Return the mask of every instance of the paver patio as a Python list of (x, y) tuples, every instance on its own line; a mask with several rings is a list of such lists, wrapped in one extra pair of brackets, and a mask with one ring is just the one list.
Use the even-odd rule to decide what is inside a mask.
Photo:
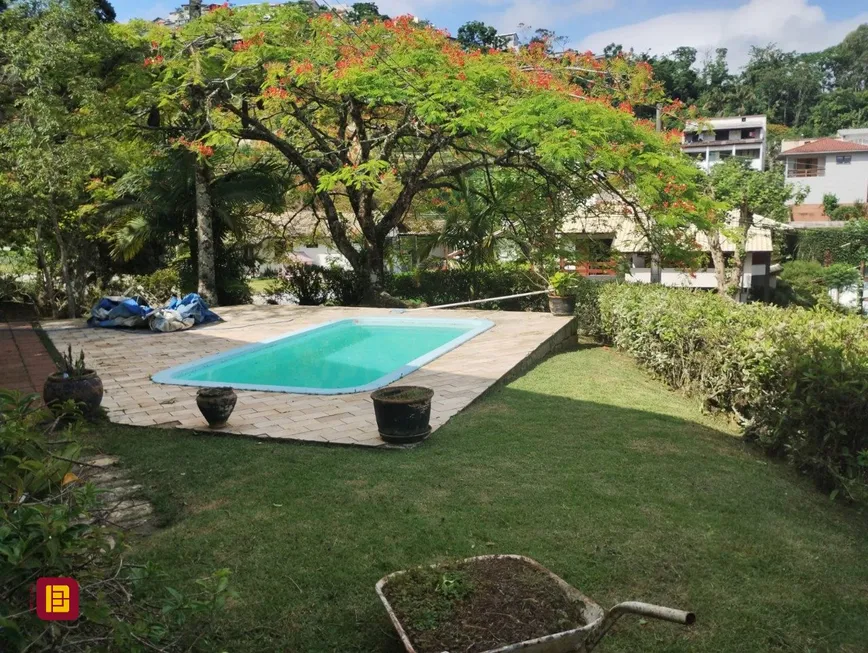
[(32, 326), (32, 321), (36, 319), (36, 312), (28, 305), (7, 303), (0, 306), (0, 388), (15, 390), (26, 394), (40, 393), (47, 377), (56, 370), (54, 363)]
[[(212, 432), (196, 408), (196, 387), (156, 384), (149, 378), (158, 371), (240, 346), (333, 320), (366, 316), (395, 316), (389, 309), (282, 306), (236, 306), (217, 309), (224, 322), (175, 333), (88, 328), (82, 320), (51, 321), (43, 325), (58, 350), (83, 348), (89, 365), (99, 371), (105, 390), (103, 405), (111, 421), (127, 425), (174, 427)], [(533, 363), (575, 333), (575, 319), (535, 313), (463, 310), (459, 311), (425, 311), (404, 313), (403, 317), (484, 318), (493, 321), (496, 326), (396, 382), (423, 385), (435, 389), (431, 422), (434, 431), (501, 379)], [(342, 395), (313, 395), (237, 390), (238, 403), (227, 426), (215, 432), (257, 437), (346, 445), (387, 446), (378, 435), (369, 393)]]

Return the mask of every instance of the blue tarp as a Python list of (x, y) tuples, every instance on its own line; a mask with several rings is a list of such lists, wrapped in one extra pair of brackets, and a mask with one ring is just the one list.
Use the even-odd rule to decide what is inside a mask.
[[(161, 318), (157, 330), (176, 330), (196, 324), (208, 323), (220, 320), (219, 316), (209, 310), (207, 303), (196, 293), (191, 293), (181, 299), (174, 297), (163, 307), (153, 308), (142, 299), (137, 297), (104, 297), (91, 309), (92, 317), (87, 321), (90, 326), (107, 328), (124, 327), (142, 327), (149, 326), (149, 318)], [(174, 328), (161, 328), (167, 322), (184, 323)], [(155, 320), (150, 319), (150, 325), (153, 329)]]
[(192, 317), (197, 325), (221, 320), (218, 316), (210, 310), (207, 304), (197, 293), (191, 293), (179, 300), (176, 296), (172, 298), (165, 308), (177, 311), (183, 319)]

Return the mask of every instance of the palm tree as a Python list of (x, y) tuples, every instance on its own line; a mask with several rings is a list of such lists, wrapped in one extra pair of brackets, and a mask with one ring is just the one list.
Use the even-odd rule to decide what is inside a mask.
[[(198, 260), (199, 253), (197, 188), (196, 167), (188, 160), (194, 155), (182, 150), (169, 150), (165, 155), (153, 161), (145, 168), (127, 173), (114, 185), (119, 198), (104, 207), (112, 256), (128, 262), (144, 250), (163, 252), (163, 258), (177, 259), (182, 252), (189, 252), (191, 259)], [(280, 212), (284, 206), (285, 181), (282, 167), (267, 161), (256, 161), (235, 169), (212, 168), (207, 180), (207, 191), (212, 201), (215, 260), (218, 290), (225, 286), (225, 259), (231, 254), (252, 260), (246, 238), (257, 215)]]

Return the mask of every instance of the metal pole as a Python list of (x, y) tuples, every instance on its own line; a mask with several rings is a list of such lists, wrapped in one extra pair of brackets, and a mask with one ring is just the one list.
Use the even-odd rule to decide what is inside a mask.
[(543, 290), (525, 293), (477, 300), (435, 306), (415, 308), (413, 309), (402, 309), (408, 312), (412, 311), (440, 309), (485, 303), (515, 298), (537, 295), (550, 292), (549, 290)]
[[(652, 284), (660, 284), (662, 281), (662, 274), (660, 257), (660, 253), (656, 249), (654, 243), (648, 243), (651, 245), (650, 282)], [(662, 132), (662, 104), (656, 104), (656, 132)]]

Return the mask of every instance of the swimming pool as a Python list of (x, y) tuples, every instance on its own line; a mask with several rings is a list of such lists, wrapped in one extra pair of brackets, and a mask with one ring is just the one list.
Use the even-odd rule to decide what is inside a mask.
[(359, 318), (333, 321), (257, 343), (240, 347), (162, 371), (152, 376), (152, 380), (158, 383), (207, 387), (232, 387), (238, 389), (309, 394), (342, 394), (369, 391), (382, 387), (408, 374), (494, 326), (490, 320), (468, 319)]

